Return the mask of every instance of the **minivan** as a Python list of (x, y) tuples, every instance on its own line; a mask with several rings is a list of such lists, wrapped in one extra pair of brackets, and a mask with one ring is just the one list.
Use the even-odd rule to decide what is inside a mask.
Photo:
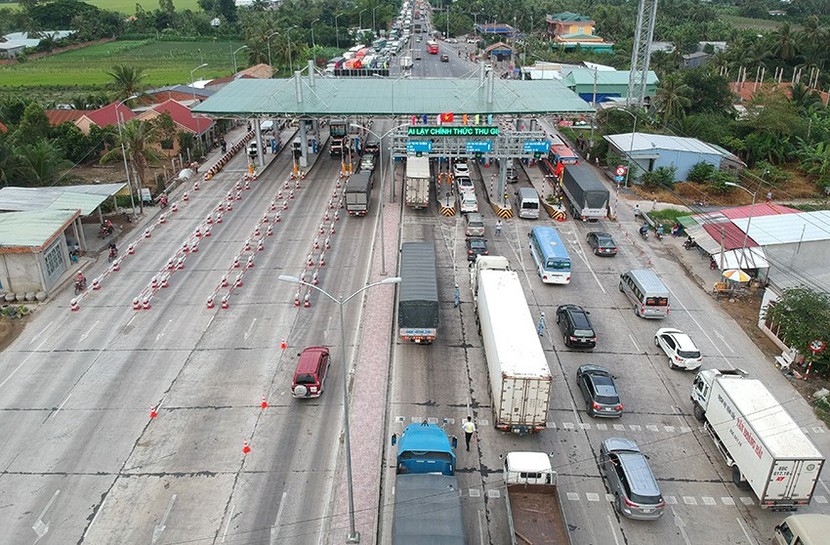
[(539, 212), (540, 204), (538, 194), (534, 188), (521, 187), (515, 192), (516, 198), (516, 205), (518, 212), (519, 218), (536, 219), (539, 217)]
[(294, 374), (291, 391), (294, 398), (314, 398), (318, 397), (322, 394), (326, 377), (330, 362), (330, 356), (328, 348), (320, 346), (307, 347), (303, 352), (299, 354), (299, 360)]
[(824, 514), (799, 514), (786, 517), (782, 523), (775, 527), (774, 532), (774, 540), (776, 545), (819, 545), (827, 542), (827, 536), (830, 535), (830, 515)]
[(631, 270), (620, 275), (619, 290), (629, 298), (634, 305), (634, 311), (637, 317), (659, 319), (667, 317), (670, 309), (669, 298), (669, 291), (662, 281), (652, 270)]
[(466, 221), (465, 234), (468, 237), (483, 237), (485, 234), (485, 228), (483, 216), (478, 213), (471, 213), (466, 216), (465, 223)]
[(600, 465), (608, 481), (609, 488), (614, 497), (614, 507), (623, 517), (639, 520), (653, 520), (662, 516), (665, 504), (654, 476), (648, 463), (647, 458), (633, 441), (623, 438), (609, 438), (602, 442), (600, 453)]

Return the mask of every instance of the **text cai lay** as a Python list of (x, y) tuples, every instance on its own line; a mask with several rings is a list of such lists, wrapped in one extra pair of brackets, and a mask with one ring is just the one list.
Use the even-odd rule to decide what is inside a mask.
[(449, 126), (447, 127), (435, 126), (429, 127), (408, 127), (408, 136), (494, 136), (499, 134), (499, 127), (471, 126)]

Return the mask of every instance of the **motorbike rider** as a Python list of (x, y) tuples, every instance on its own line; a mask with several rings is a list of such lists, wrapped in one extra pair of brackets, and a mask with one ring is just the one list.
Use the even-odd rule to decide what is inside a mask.
[(648, 232), (649, 226), (646, 222), (639, 228), (639, 232), (641, 236), (646, 237)]
[(164, 191), (159, 197), (159, 203), (162, 208), (166, 207), (168, 203), (168, 197)]
[(116, 257), (118, 253), (117, 244), (113, 241), (109, 243), (109, 255), (112, 257)]
[(86, 289), (86, 286), (87, 280), (83, 273), (84, 272), (79, 271), (76, 276), (76, 280), (75, 282), (76, 286), (80, 288), (82, 290)]

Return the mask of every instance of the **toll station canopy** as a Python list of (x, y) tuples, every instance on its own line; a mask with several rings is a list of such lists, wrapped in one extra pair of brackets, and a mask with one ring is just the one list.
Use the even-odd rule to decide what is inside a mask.
[(415, 78), (333, 78), (298, 76), (288, 79), (238, 79), (231, 82), (193, 110), (195, 112), (216, 117), (303, 116), (362, 116), (437, 115), (442, 113), (510, 115), (583, 114), (592, 112), (593, 108), (558, 80), (519, 80), (495, 78), (491, 76), (481, 79)]

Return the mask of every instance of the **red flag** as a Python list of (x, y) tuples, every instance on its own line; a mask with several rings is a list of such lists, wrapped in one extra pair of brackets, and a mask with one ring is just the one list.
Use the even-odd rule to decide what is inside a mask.
[(452, 123), (454, 118), (454, 114), (450, 112), (448, 113), (441, 113), (440, 115), (440, 119), (441, 123)]

